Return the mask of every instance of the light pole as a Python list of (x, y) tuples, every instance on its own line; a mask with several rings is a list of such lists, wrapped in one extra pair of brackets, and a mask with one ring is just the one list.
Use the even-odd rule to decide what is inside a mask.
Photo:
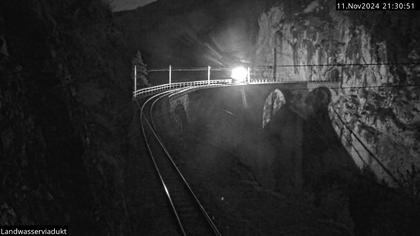
[(136, 91), (137, 85), (137, 68), (135, 64), (134, 66), (134, 93)]
[(208, 66), (208, 85), (210, 85), (210, 76), (211, 66)]
[(250, 81), (250, 67), (247, 67), (247, 82), (249, 85)]
[(171, 85), (171, 82), (172, 78), (171, 80), (172, 67), (173, 66), (169, 65), (169, 85)]

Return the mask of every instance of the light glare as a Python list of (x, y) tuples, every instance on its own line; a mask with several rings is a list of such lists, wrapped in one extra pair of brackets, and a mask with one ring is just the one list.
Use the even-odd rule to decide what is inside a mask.
[(237, 67), (233, 69), (232, 70), (231, 78), (239, 82), (245, 82), (247, 75), (248, 72), (246, 71), (248, 70), (243, 67)]

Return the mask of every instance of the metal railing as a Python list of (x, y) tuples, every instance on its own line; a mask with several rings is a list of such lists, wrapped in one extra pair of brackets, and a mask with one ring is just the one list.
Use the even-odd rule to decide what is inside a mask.
[(135, 98), (140, 96), (140, 97), (152, 95), (159, 92), (172, 89), (190, 87), (205, 86), (220, 85), (231, 84), (232, 80), (230, 79), (226, 79), (224, 80), (209, 80), (211, 81), (205, 80), (195, 81), (181, 82), (164, 84), (156, 86), (139, 89), (133, 92), (133, 97)]
[[(220, 76), (218, 76), (219, 79), (215, 80), (211, 80), (212, 72), (228, 71), (228, 68), (213, 68), (210, 66), (205, 67), (185, 68), (173, 68), (170, 64), (168, 68), (155, 69), (151, 69), (147, 71), (150, 73), (155, 72), (164, 72), (168, 73), (168, 83), (147, 88), (137, 89), (138, 85), (137, 76), (137, 67), (138, 66), (134, 65), (134, 82), (133, 80), (134, 87), (133, 96), (134, 98), (139, 97), (147, 96), (163, 91), (171, 89), (189, 87), (207, 86), (225, 84), (229, 84), (232, 82), (231, 79), (220, 79)], [(187, 81), (177, 82), (173, 83), (173, 76), (174, 72), (207, 72), (207, 80)]]
[(232, 83), (232, 79), (222, 79), (218, 80), (204, 80), (194, 81), (180, 82), (168, 84), (164, 84), (140, 89), (133, 91), (133, 98), (139, 97), (143, 97), (148, 96), (167, 90), (179, 88), (194, 87), (225, 85), (246, 84), (268, 84), (281, 83), (285, 84), (290, 83), (304, 82), (317, 84), (320, 83), (329, 83), (329, 81), (303, 81), (299, 80), (281, 81), (275, 81), (268, 79), (252, 79), (248, 82), (240, 83)]
[[(168, 73), (168, 83), (160, 85), (138, 89), (137, 90), (138, 85), (137, 76), (138, 72), (136, 66), (134, 66), (134, 82), (133, 80), (134, 87), (133, 96), (134, 98), (139, 97), (149, 96), (159, 92), (171, 89), (181, 88), (188, 87), (209, 86), (214, 85), (223, 85), (232, 84), (232, 80), (228, 74), (232, 68), (224, 67), (213, 67), (209, 66), (205, 67), (185, 68), (175, 68), (170, 65), (168, 68), (152, 69), (148, 70), (149, 73), (153, 73), (158, 72)], [(260, 77), (257, 75), (260, 70), (265, 68), (261, 67), (253, 68), (247, 67), (247, 76), (245, 80), (241, 84), (260, 84), (283, 83), (309, 82), (313, 83), (324, 82), (333, 82), (331, 81), (312, 81), (293, 80), (287, 81), (278, 81), (275, 77), (270, 79), (255, 79)], [(173, 83), (173, 77), (175, 72), (206, 72), (206, 80), (188, 81), (181, 82), (177, 82)], [(219, 79), (213, 80), (211, 79), (211, 76), (215, 76)]]

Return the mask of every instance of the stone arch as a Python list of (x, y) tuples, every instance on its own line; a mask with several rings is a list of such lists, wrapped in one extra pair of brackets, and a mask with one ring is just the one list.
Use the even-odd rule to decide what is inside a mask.
[(263, 108), (262, 121), (262, 127), (264, 128), (272, 119), (275, 115), (286, 103), (286, 97), (284, 93), (279, 89), (275, 89), (275, 90), (269, 93), (266, 97)]

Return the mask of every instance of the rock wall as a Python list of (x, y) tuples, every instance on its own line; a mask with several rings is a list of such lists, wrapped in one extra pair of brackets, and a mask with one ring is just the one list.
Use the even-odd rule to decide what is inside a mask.
[(143, 175), (150, 175), (142, 167), (138, 142), (134, 137), (138, 127), (129, 125), (135, 115), (131, 100), (130, 57), (125, 54), (123, 42), (112, 22), (112, 14), (108, 6), (101, 0), (69, 1), (30, 0), (26, 1), (0, 1), (0, 8), (0, 119), (0, 225), (68, 225), (70, 234), (79, 235), (129, 235), (132, 230), (146, 232), (149, 219), (148, 211), (141, 211), (143, 204), (152, 204), (140, 190), (146, 189), (148, 185)]
[[(408, 181), (407, 176), (415, 169), (420, 168), (420, 91), (418, 87), (420, 66), (412, 63), (418, 62), (420, 47), (420, 17), (412, 13), (337, 12), (332, 2), (319, 0), (277, 4), (259, 17), (259, 32), (253, 61), (259, 78), (270, 79), (274, 78), (279, 81), (308, 80), (337, 81), (341, 86), (337, 89), (331, 89), (332, 97), (330, 112), (336, 111), (354, 133), (371, 152), (372, 156), (349, 131), (343, 133), (343, 143), (361, 168), (369, 166), (376, 175), (390, 184), (396, 184), (373, 157), (377, 157), (391, 174), (404, 184), (409, 184), (420, 177), (413, 177)], [(339, 122), (336, 116), (331, 115), (333, 124)], [(276, 69), (273, 74), (274, 64)]]

